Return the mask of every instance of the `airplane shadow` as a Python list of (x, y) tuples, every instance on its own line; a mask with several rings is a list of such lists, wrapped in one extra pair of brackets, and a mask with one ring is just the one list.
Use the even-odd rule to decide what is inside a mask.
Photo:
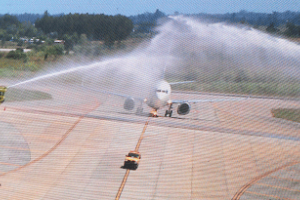
[[(212, 120), (197, 118), (187, 118), (172, 116), (173, 117), (158, 116), (158, 118), (171, 119), (186, 120), (202, 121), (213, 122), (217, 121), (216, 120)], [(115, 113), (131, 116), (136, 116), (147, 117), (151, 117), (151, 114), (149, 113), (144, 112), (142, 113), (135, 113), (121, 112), (117, 112)]]
[(152, 115), (149, 113), (134, 113), (122, 112), (118, 112), (116, 113), (122, 114), (135, 116), (139, 116), (148, 117)]

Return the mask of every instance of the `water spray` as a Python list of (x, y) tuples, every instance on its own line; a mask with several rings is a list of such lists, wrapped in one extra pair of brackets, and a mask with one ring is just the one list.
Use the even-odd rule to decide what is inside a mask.
[[(82, 66), (61, 71), (52, 73), (50, 74), (44, 75), (37, 77), (21, 82), (18, 83), (7, 87), (8, 88), (15, 87), (24, 84), (40, 80), (61, 75), (74, 72), (81, 70), (85, 70), (97, 67), (99, 65), (96, 63), (94, 64), (89, 65), (85, 66)], [(103, 64), (105, 64), (109, 63), (109, 61), (104, 62)]]
[(198, 82), (223, 81), (234, 80), (235, 76), (240, 75), (243, 79), (243, 72), (253, 81), (267, 81), (273, 77), (270, 76), (282, 76), (286, 80), (292, 77), (299, 78), (300, 54), (300, 46), (285, 39), (275, 37), (249, 27), (238, 27), (221, 23), (204, 23), (196, 19), (182, 16), (174, 16), (163, 22), (157, 29), (155, 37), (146, 43), (143, 43), (134, 50), (121, 56), (116, 56), (91, 64), (62, 70), (37, 77), (8, 86), (10, 88), (37, 81), (57, 77), (66, 74), (71, 74), (77, 72), (87, 83), (96, 87), (109, 87), (110, 90), (121, 91), (126, 94), (131, 92), (144, 91), (153, 83), (159, 79), (164, 79), (166, 71), (167, 76), (177, 81), (188, 81), (195, 80)]

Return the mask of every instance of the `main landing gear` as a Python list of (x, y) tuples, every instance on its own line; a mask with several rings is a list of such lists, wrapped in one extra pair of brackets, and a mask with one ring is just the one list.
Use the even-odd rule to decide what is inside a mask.
[(138, 107), (136, 111), (137, 116), (138, 115), (142, 115), (143, 111), (143, 108), (142, 107)]
[(172, 104), (170, 104), (169, 109), (165, 111), (165, 117), (169, 117), (167, 116), (172, 117), (172, 112), (173, 112), (172, 108)]
[(141, 101), (139, 106), (137, 107), (136, 112), (137, 115), (142, 115), (143, 111), (142, 105), (142, 101)]

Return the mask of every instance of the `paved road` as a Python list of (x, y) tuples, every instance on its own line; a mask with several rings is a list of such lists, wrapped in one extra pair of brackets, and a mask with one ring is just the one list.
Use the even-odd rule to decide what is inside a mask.
[[(300, 158), (300, 128), (299, 124), (272, 118), (270, 109), (280, 107), (300, 107), (299, 102), (267, 99), (251, 99), (239, 101), (193, 104), (191, 114), (184, 116), (174, 114), (173, 118), (147, 118), (148, 107), (144, 106), (144, 114), (139, 115), (123, 110), (123, 102), (121, 98), (92, 93), (65, 85), (58, 88), (46, 85), (33, 88), (52, 94), (52, 99), (37, 101), (10, 102), (0, 105), (0, 113), (1, 141), (6, 141), (0, 144), (1, 153), (0, 170), (0, 199), (115, 199), (127, 170), (122, 168), (125, 154), (135, 148), (144, 129), (144, 134), (139, 147), (142, 157), (139, 169), (130, 171), (119, 199), (263, 199), (299, 199), (300, 193), (299, 179), (298, 175)], [(174, 94), (174, 98), (201, 99), (221, 98), (219, 96), (188, 94)], [(159, 114), (164, 115), (163, 109)]]
[[(14, 51), (17, 49), (0, 49), (0, 52), (5, 52)], [(24, 52), (28, 52), (32, 50), (31, 49), (24, 49)]]

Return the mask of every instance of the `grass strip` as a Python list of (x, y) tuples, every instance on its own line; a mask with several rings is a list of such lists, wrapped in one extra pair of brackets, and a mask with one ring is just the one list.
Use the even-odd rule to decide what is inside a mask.
[(5, 101), (7, 102), (24, 101), (41, 100), (52, 99), (52, 98), (51, 94), (35, 90), (31, 90), (12, 88), (8, 88), (8, 89), (5, 95)]
[(282, 108), (278, 109), (273, 109), (271, 110), (273, 117), (280, 118), (296, 122), (299, 122), (300, 124), (300, 109), (293, 109)]

